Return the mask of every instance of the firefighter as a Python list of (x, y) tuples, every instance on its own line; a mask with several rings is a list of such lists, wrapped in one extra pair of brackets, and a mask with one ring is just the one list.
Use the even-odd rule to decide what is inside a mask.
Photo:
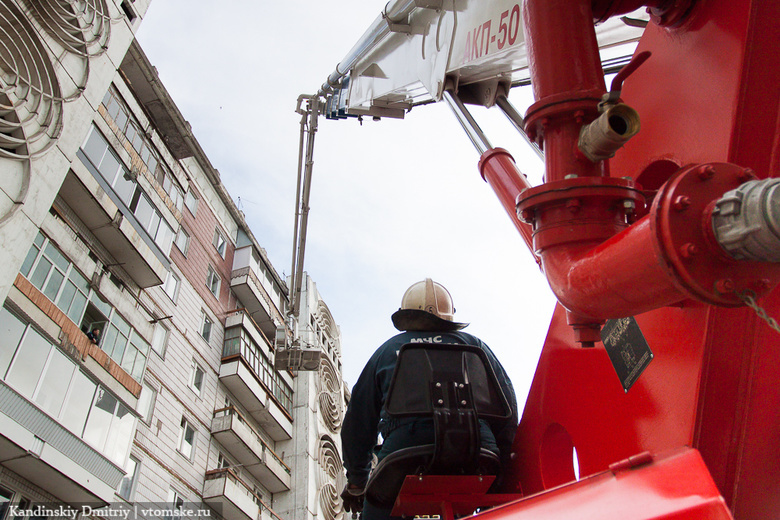
[(392, 322), (401, 333), (391, 338), (378, 348), (367, 363), (354, 387), (341, 432), (345, 466), (347, 470), (347, 484), (342, 494), (345, 509), (354, 513), (362, 511), (363, 520), (391, 519), (390, 510), (381, 510), (364, 500), (364, 488), (368, 479), (378, 432), (382, 435), (383, 442), (377, 454), (378, 462), (394, 451), (407, 447), (434, 443), (433, 420), (424, 418), (410, 418), (390, 420), (383, 416), (382, 409), (392, 377), (398, 352), (403, 344), (418, 342), (466, 344), (477, 346), (486, 352), (512, 410), (511, 416), (502, 424), (489, 426), (486, 422), (480, 421), (481, 446), (499, 455), (503, 467), (507, 466), (518, 419), (516, 397), (511, 383), (505, 371), (489, 347), (477, 337), (460, 331), (469, 324), (455, 322), (452, 298), (444, 286), (428, 278), (409, 287), (402, 298), (401, 308), (392, 315)]

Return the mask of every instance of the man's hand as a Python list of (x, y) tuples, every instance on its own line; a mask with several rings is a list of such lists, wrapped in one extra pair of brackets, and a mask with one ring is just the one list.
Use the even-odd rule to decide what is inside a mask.
[(356, 518), (356, 514), (362, 512), (365, 493), (363, 487), (359, 487), (348, 483), (341, 494), (341, 496), (345, 510), (353, 513), (353, 518)]

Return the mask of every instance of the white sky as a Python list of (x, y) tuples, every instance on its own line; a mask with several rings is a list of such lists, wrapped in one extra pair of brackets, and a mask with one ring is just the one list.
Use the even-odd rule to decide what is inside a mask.
[[(529, 388), (554, 305), (554, 297), (504, 210), (477, 170), (478, 155), (447, 106), (440, 104), (417, 107), (402, 120), (365, 121), (361, 127), (354, 119), (334, 121), (321, 119), (315, 142), (314, 167), (305, 266), (341, 328), (344, 377), (351, 388), (371, 353), (396, 331), (390, 320), (407, 286), (428, 276), (444, 284), (454, 297), (457, 320), (472, 323), (466, 330), (482, 338), (496, 353), (512, 378), (521, 407)], [(294, 111), (298, 95), (314, 93), (379, 14), (386, 0), (342, 0), (338, 2), (237, 0), (153, 0), (137, 36), (141, 45), (231, 194), (243, 210), (254, 233), (281, 275), (290, 274), (300, 118)], [(494, 146), (508, 148), (534, 185), (540, 183), (542, 167), (498, 109), (471, 109)], [(522, 113), (531, 101), (529, 92), (514, 90), (511, 99)]]

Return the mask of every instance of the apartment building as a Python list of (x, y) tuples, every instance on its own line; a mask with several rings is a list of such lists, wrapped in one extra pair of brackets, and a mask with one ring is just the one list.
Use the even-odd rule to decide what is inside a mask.
[(294, 333), (287, 318), (288, 287), (273, 266), (133, 36), (149, 3), (138, 0), (93, 0), (64, 9), (57, 0), (9, 0), (0, 4), (0, 14), (13, 22), (0, 25), (3, 82), (0, 141), (0, 296), (0, 520), (10, 514), (10, 506), (89, 503), (94, 508), (154, 504), (232, 520), (340, 518), (341, 457), (338, 431), (344, 406), (339, 330), (312, 281), (306, 276), (300, 334), (310, 351), (320, 351), (318, 362), (303, 371), (275, 369), (275, 337), (287, 344)]

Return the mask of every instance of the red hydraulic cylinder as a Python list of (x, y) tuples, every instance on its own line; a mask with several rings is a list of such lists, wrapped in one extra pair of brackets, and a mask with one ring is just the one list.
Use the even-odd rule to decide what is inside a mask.
[(515, 206), (515, 200), (521, 192), (531, 187), (524, 175), (519, 172), (511, 155), (505, 150), (501, 148), (493, 148), (484, 153), (480, 158), (479, 169), (484, 180), (490, 185), (529, 249), (533, 252), (532, 237), (532, 231), (531, 226), (521, 221), (517, 217)]

